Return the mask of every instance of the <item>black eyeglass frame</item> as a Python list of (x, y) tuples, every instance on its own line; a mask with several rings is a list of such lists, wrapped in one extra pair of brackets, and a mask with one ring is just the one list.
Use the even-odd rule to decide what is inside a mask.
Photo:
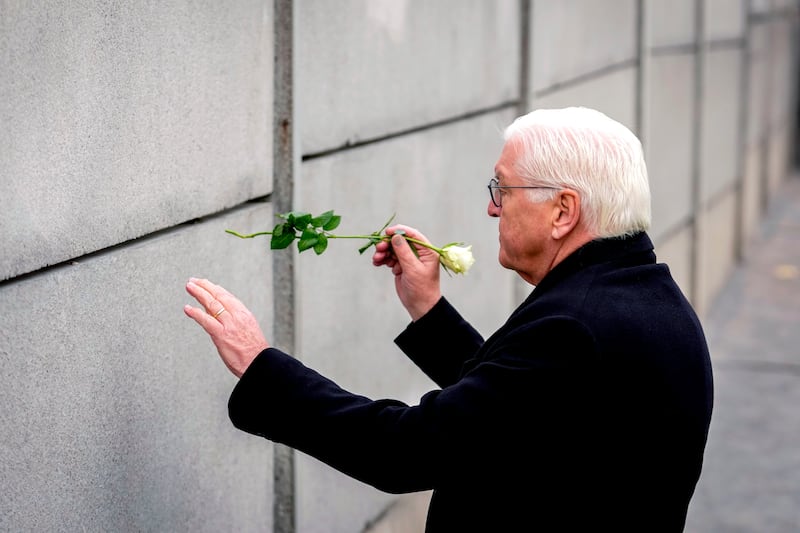
[(502, 206), (502, 200), (496, 202), (493, 189), (518, 188), (525, 189), (543, 189), (560, 190), (560, 187), (542, 186), (500, 186), (497, 178), (491, 178), (487, 187), (489, 191), (491, 201), (496, 207), (501, 208)]

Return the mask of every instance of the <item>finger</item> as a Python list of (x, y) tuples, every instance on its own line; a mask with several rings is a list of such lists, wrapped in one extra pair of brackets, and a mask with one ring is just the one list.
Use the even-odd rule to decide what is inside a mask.
[(393, 257), (387, 257), (385, 260), (381, 261), (375, 261), (373, 262), (374, 266), (378, 267), (385, 266), (391, 268), (393, 268), (397, 263), (396, 259)]
[(375, 244), (375, 251), (380, 253), (381, 252), (385, 252), (389, 250), (390, 246), (389, 242), (385, 241), (382, 240)]
[(430, 242), (428, 238), (423, 234), (416, 229), (412, 227), (404, 225), (399, 224), (387, 228), (385, 231), (387, 235), (394, 235), (398, 230), (402, 230), (408, 236), (421, 241), (428, 243)]
[(230, 298), (235, 298), (229, 291), (222, 286), (214, 283), (206, 279), (200, 279), (199, 281), (203, 287), (211, 293), (218, 300), (222, 300), (224, 301)]
[(206, 279), (194, 278), (190, 278), (186, 288), (189, 293), (196, 298), (201, 305), (205, 308), (206, 312), (217, 319), (224, 311), (233, 306), (233, 302), (229, 301), (232, 295), (223, 288), (213, 283)]
[(392, 238), (393, 253), (397, 260), (401, 264), (406, 264), (413, 261), (420, 261), (411, 249), (412, 244), (407, 241), (402, 235), (395, 234)]
[(391, 266), (391, 263), (394, 262), (394, 257), (390, 249), (383, 251), (376, 251), (373, 255), (372, 261), (374, 266), (379, 266), (386, 265)]
[(196, 278), (190, 278), (185, 287), (186, 291), (197, 300), (198, 303), (204, 307), (214, 299), (212, 295), (205, 289), (198, 284)]
[(211, 313), (211, 307), (214, 306), (214, 313), (222, 305), (218, 303), (213, 295), (205, 288), (198, 284), (199, 280), (192, 278), (186, 285), (186, 291), (197, 300), (197, 301), (207, 312)]
[(386, 254), (382, 253), (374, 253), (372, 257), (372, 262), (374, 266), (381, 266), (385, 264), (387, 258)]
[(218, 300), (225, 297), (230, 295), (230, 293), (220, 285), (215, 284), (207, 279), (201, 278), (190, 278), (189, 282), (192, 282), (200, 287), (210, 294), (214, 299)]
[(224, 327), (219, 321), (215, 319), (204, 310), (199, 308), (193, 307), (185, 304), (184, 309), (185, 314), (194, 320), (210, 335), (214, 337), (218, 335), (223, 331)]

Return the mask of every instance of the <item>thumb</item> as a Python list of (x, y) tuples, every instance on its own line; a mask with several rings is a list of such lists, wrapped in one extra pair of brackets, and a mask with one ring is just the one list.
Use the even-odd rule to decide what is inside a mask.
[(418, 259), (411, 248), (412, 244), (407, 241), (401, 234), (394, 234), (391, 239), (392, 249), (395, 256), (401, 264), (406, 264), (411, 261)]

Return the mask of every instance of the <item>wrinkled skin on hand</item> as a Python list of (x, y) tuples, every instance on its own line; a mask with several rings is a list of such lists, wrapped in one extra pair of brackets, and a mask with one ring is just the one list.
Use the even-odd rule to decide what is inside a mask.
[[(239, 299), (222, 287), (205, 279), (191, 278), (186, 285), (187, 292), (195, 298), (201, 307), (184, 306), (184, 313), (196, 321), (210, 336), (222, 360), (233, 374), (240, 377), (259, 353), (269, 347), (261, 328), (252, 313)], [(225, 311), (220, 312), (223, 307)]]
[(413, 320), (417, 320), (431, 309), (441, 297), (440, 280), (440, 257), (438, 253), (423, 246), (416, 246), (397, 233), (400, 229), (408, 236), (427, 243), (431, 241), (415, 229), (404, 225), (395, 225), (385, 229), (385, 234), (392, 236), (391, 241), (376, 244), (373, 259), (374, 266), (386, 266), (390, 268), (395, 277), (395, 286), (398, 297)]

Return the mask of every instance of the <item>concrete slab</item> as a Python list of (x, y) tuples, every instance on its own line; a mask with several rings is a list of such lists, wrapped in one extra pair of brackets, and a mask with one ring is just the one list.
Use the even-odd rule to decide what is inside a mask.
[(649, 46), (654, 48), (667, 47), (676, 47), (693, 45), (695, 41), (695, 30), (696, 2), (692, 0), (676, 0), (669, 2), (665, 2), (657, 0), (650, 0), (644, 3), (645, 15), (649, 33)]
[(234, 429), (227, 416), (227, 399), (237, 379), (224, 367), (207, 335), (182, 312), (183, 305), (194, 300), (183, 290), (190, 276), (209, 277), (243, 297), (267, 327), (271, 322), (270, 256), (260, 247), (249, 247), (223, 230), (232, 226), (244, 226), (270, 215), (265, 203), (162, 234), (37, 275), (28, 276), (0, 286), (0, 427), (0, 477), (3, 481), (1, 531), (267, 531), (271, 529), (272, 445)]
[(692, 213), (693, 145), (695, 119), (692, 115), (694, 94), (694, 54), (679, 54), (654, 56), (649, 61), (647, 85), (650, 91), (647, 102), (648, 109), (643, 141), (646, 152), (652, 199), (652, 236), (657, 239), (665, 233), (671, 233), (680, 225), (686, 223)]
[(706, 0), (703, 5), (704, 36), (706, 40), (711, 42), (723, 40), (737, 39), (742, 38), (745, 28), (747, 9), (746, 3), (739, 0)]
[(708, 51), (704, 56), (702, 86), (700, 155), (700, 202), (706, 203), (732, 185), (740, 176), (741, 131), (740, 127), (743, 110), (741, 104), (741, 75), (743, 52), (741, 48), (734, 47)]
[(673, 277), (686, 296), (690, 298), (691, 290), (691, 274), (692, 270), (691, 259), (691, 246), (693, 235), (690, 226), (686, 225), (678, 231), (666, 238), (658, 240), (654, 240), (655, 250), (657, 256), (657, 260), (667, 264)]
[(271, 116), (272, 66), (271, 2), (246, 0), (229, 5), (210, 1), (120, 5), (89, 1), (78, 8), (71, 3), (25, 4), (3, 1), (0, 19), (0, 73), (0, 167), (3, 173), (0, 190), (3, 206), (0, 215), (0, 281), (124, 242), (265, 195), (271, 190), (272, 144)]
[(736, 193), (735, 189), (729, 189), (711, 204), (704, 207), (697, 217), (697, 228), (696, 291), (692, 298), (695, 306), (700, 314), (704, 315), (709, 309), (712, 301), (728, 278), (735, 265), (736, 235)]
[(495, 106), (518, 99), (519, 46), (520, 38), (519, 1), (443, 0), (432, 2), (421, 0), (352, 0), (333, 2), (322, 0), (303, 0), (296, 3), (297, 27), (297, 109), (302, 154), (314, 153), (384, 136)]
[(620, 122), (635, 132), (636, 126), (636, 115), (635, 111), (636, 99), (636, 69), (631, 67), (610, 71), (596, 77), (592, 77), (575, 84), (559, 88), (550, 92), (534, 95), (533, 104), (534, 108), (555, 108), (578, 105), (594, 108), (608, 115), (612, 118)]
[[(343, 219), (334, 233), (341, 235), (368, 234), (379, 229), (394, 212), (397, 221), (419, 228), (437, 246), (460, 240), (472, 245), (476, 263), (465, 276), (442, 276), (443, 292), (486, 336), (500, 326), (517, 304), (514, 295), (515, 274), (502, 268), (497, 261), (497, 221), (486, 214), (489, 197), (486, 188), (502, 146), (501, 130), (515, 117), (510, 109), (303, 162), (297, 186), (298, 208), (317, 214), (333, 208)], [(328, 250), (318, 257), (311, 251), (300, 254), (297, 260), (299, 319), (298, 357), (351, 391), (375, 398), (391, 397), (413, 404), (434, 385), (391, 342), (410, 320), (396, 297), (391, 273), (371, 266), (371, 250), (360, 256), (357, 251), (367, 240), (329, 240)], [(297, 457), (298, 517), (310, 529), (323, 522), (332, 531), (358, 531), (375, 518), (374, 511), (388, 505), (394, 498), (344, 476), (301, 454)], [(353, 308), (372, 311), (355, 315), (346, 311)]]
[(544, 0), (535, 2), (531, 11), (532, 45), (531, 86), (534, 92), (540, 92), (608, 67), (633, 60), (638, 56), (637, 41), (637, 2), (633, 0), (608, 0), (602, 3), (591, 0)]

